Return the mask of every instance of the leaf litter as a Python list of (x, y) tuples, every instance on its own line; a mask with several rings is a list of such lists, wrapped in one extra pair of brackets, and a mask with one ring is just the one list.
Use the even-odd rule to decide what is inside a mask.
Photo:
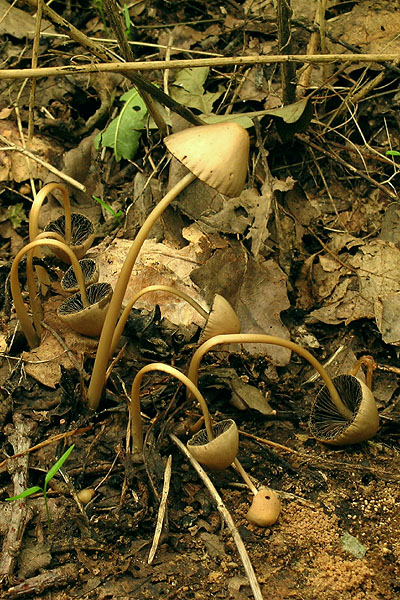
[[(329, 359), (342, 345), (348, 349), (339, 369), (350, 368), (355, 359), (368, 351), (387, 369), (376, 372), (374, 386), (382, 415), (382, 428), (376, 439), (358, 448), (334, 451), (309, 438), (305, 424), (315, 387), (302, 363), (282, 349), (251, 346), (209, 356), (210, 380), (203, 384), (215, 397), (214, 414), (233, 414), (244, 432), (288, 445), (288, 452), (278, 452), (260, 442), (242, 438), (241, 458), (256, 479), (280, 489), (285, 506), (279, 523), (264, 532), (246, 522), (247, 496), (235, 487), (235, 474), (213, 475), (234, 514), (267, 598), (301, 597), (310, 600), (384, 600), (394, 597), (399, 588), (399, 522), (394, 508), (398, 500), (398, 453), (396, 431), (399, 423), (396, 348), (399, 344), (398, 208), (374, 188), (296, 142), (295, 132), (304, 129), (331, 149), (362, 170), (368, 160), (368, 173), (380, 181), (397, 181), (387, 164), (366, 156), (363, 142), (343, 119), (336, 137), (323, 120), (343, 90), (363, 81), (357, 64), (336, 75), (328, 96), (275, 109), (282, 90), (276, 73), (270, 65), (243, 72), (192, 70), (170, 75), (169, 90), (200, 112), (223, 112), (211, 118), (239, 120), (253, 132), (254, 119), (260, 119), (273, 180), (267, 185), (254, 140), (248, 189), (231, 202), (198, 183), (176, 202), (149, 239), (127, 295), (154, 281), (174, 282), (208, 308), (215, 293), (223, 293), (239, 311), (243, 331), (267, 332), (304, 340), (320, 358)], [(156, 498), (166, 441), (143, 471), (130, 463), (121, 446), (126, 425), (124, 403), (118, 402), (140, 363), (135, 350), (153, 358), (143, 340), (126, 332), (127, 349), (110, 379), (106, 408), (94, 431), (77, 440), (77, 457), (68, 469), (77, 486), (99, 485), (95, 502), (86, 509), (92, 521), (88, 529), (68, 495), (55, 489), (50, 510), (58, 511), (55, 526), (58, 536), (48, 553), (40, 541), (45, 514), (38, 514), (30, 530), (39, 551), (43, 546), (43, 564), (30, 562), (32, 544), (27, 542), (21, 555), (20, 578), (29, 578), (10, 589), (10, 598), (22, 592), (22, 584), (34, 598), (40, 589), (50, 589), (55, 598), (67, 597), (54, 586), (65, 586), (76, 577), (76, 563), (71, 571), (70, 556), (82, 567), (73, 592), (105, 597), (127, 595), (154, 598), (171, 593), (175, 598), (206, 598), (223, 594), (242, 599), (251, 597), (229, 537), (219, 529), (218, 516), (187, 465), (179, 465), (179, 481), (172, 475), (168, 527), (151, 570), (144, 565), (157, 504), (148, 494), (148, 472)], [(139, 126), (140, 137), (115, 166), (108, 153), (100, 171), (95, 152), (81, 152), (75, 138), (65, 134), (64, 116), (72, 133), (78, 108), (80, 127), (85, 124), (76, 97), (99, 93), (91, 80), (76, 80), (75, 85), (57, 89), (57, 103), (39, 87), (37, 105), (45, 107), (54, 123), (45, 122), (45, 136), (36, 131), (32, 142), (45, 144), (35, 149), (50, 162), (71, 160), (71, 169), (90, 191), (117, 209), (131, 205), (128, 230), (116, 230), (95, 248), (105, 276), (114, 281), (132, 237), (163, 186), (165, 170), (152, 133)], [(48, 387), (56, 403), (60, 384), (75, 400), (96, 344), (64, 329), (56, 322), (54, 310), (60, 298), (54, 295), (45, 304), (46, 322), (60, 336), (59, 340), (47, 329), (37, 356), (24, 355), (24, 368), (2, 368), (6, 386), (0, 414), (9, 420), (13, 408), (38, 423), (40, 440), (82, 418), (65, 400), (59, 410), (49, 409)], [(273, 2), (268, 2), (245, 2), (246, 16), (235, 6), (208, 7), (216, 23), (147, 30), (147, 39), (187, 50), (223, 54), (239, 46), (239, 54), (277, 51)], [(370, 52), (395, 47), (396, 12), (392, 3), (363, 2), (346, 6), (327, 2), (327, 33)], [(179, 303), (159, 295), (144, 300), (139, 309), (151, 325), (155, 344), (161, 342), (183, 369), (186, 345), (170, 347), (172, 336), (184, 326), (187, 340), (194, 344), (203, 320)], [(398, 148), (390, 75), (388, 93), (357, 105), (358, 114), (349, 114), (349, 124), (357, 118), (368, 141), (382, 156), (389, 143)], [(8, 262), (25, 235), (23, 216), (16, 233), (6, 212), (16, 197), (29, 210), (29, 203), (17, 193), (30, 177), (23, 161), (12, 166), (8, 152), (1, 153), (3, 180), (1, 218), (11, 244), (4, 253)], [(157, 428), (177, 390), (162, 377), (155, 377), (144, 389), (143, 410)], [(135, 26), (167, 20), (166, 8), (158, 4), (134, 6)], [(139, 170), (145, 183), (152, 172), (151, 192), (139, 208), (131, 186)], [(19, 144), (18, 129), (6, 95), (0, 112), (2, 125)], [(293, 1), (294, 18), (314, 22), (316, 2)], [(32, 455), (28, 474), (32, 480), (55, 456)], [(366, 551), (357, 557), (343, 547), (344, 535)], [(296, 24), (294, 42), (299, 53), (304, 50), (305, 30)], [(174, 324), (167, 337), (153, 308), (157, 302), (161, 316)], [(243, 413), (226, 402), (231, 394), (247, 401)], [(189, 16), (184, 6), (176, 6), (172, 23)], [(103, 34), (101, 18), (94, 16), (89, 26)], [(114, 80), (116, 95), (123, 103), (126, 89)], [(75, 194), (75, 204), (85, 208), (88, 199)], [(35, 178), (43, 182), (48, 174), (34, 170)], [(26, 124), (27, 94), (22, 105), (22, 118)], [(295, 128), (279, 129), (279, 124), (294, 121)], [(208, 538), (197, 531), (206, 522)], [(72, 374), (79, 366), (81, 381)], [(18, 88), (9, 92), (14, 103)], [(49, 203), (49, 216), (58, 204)], [(3, 472), (4, 488), (11, 489)]]

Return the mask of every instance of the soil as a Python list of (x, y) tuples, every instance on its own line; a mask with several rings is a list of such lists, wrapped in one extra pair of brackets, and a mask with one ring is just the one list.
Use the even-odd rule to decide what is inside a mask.
[[(239, 459), (257, 487), (267, 486), (277, 491), (282, 507), (278, 522), (262, 529), (245, 519), (253, 496), (234, 469), (208, 473), (242, 537), (264, 598), (306, 600), (391, 600), (400, 594), (399, 354), (400, 230), (396, 186), (399, 174), (395, 158), (385, 152), (398, 149), (398, 69), (390, 63), (316, 65), (295, 98), (311, 94), (294, 119), (273, 113), (283, 103), (282, 77), (277, 65), (213, 67), (200, 82), (187, 75), (185, 95), (173, 90), (176, 72), (169, 72), (169, 92), (197, 115), (265, 112), (251, 123), (249, 176), (241, 199), (226, 201), (200, 185), (170, 209), (153, 229), (145, 257), (136, 269), (136, 289), (170, 278), (209, 303), (215, 291), (226, 296), (240, 315), (243, 332), (274, 333), (303, 345), (336, 374), (350, 371), (359, 358), (372, 356), (372, 386), (380, 416), (380, 428), (372, 439), (346, 447), (325, 444), (311, 436), (307, 420), (321, 383), (304, 359), (277, 348), (234, 346), (210, 352), (202, 359), (199, 384), (215, 421), (234, 419), (240, 431)], [(49, 252), (35, 262), (48, 270), (52, 284), (43, 300), (45, 323), (40, 349), (30, 351), (17, 321), (9, 289), (9, 273), (14, 256), (29, 240), (28, 221), (32, 190), (56, 178), (45, 166), (51, 165), (86, 185), (86, 196), (71, 188), (74, 207), (95, 219), (96, 235), (91, 251), (112, 283), (143, 220), (176, 177), (156, 128), (142, 130), (135, 155), (116, 160), (111, 147), (94, 146), (94, 138), (122, 108), (121, 96), (132, 86), (122, 75), (85, 74), (38, 78), (33, 112), (34, 136), (28, 141), (29, 87), (22, 79), (0, 77), (0, 144), (24, 145), (43, 158), (45, 165), (27, 164), (21, 153), (0, 149), (1, 316), (0, 411), (0, 475), (1, 597), (43, 599), (189, 599), (230, 598), (244, 600), (254, 597), (236, 545), (202, 479), (169, 436), (172, 432), (185, 443), (199, 425), (200, 409), (175, 380), (158, 371), (143, 378), (141, 406), (145, 432), (144, 454), (131, 452), (128, 417), (129, 393), (136, 372), (147, 363), (163, 361), (186, 373), (204, 321), (161, 295), (132, 310), (97, 412), (87, 409), (86, 395), (98, 342), (72, 332), (58, 321), (54, 311), (61, 301), (59, 281), (64, 266)], [(278, 54), (278, 38), (274, 2), (144, 2), (128, 3), (135, 60), (162, 60), (169, 44), (172, 58), (188, 58)], [(328, 2), (325, 15), (327, 52), (398, 52), (396, 37), (400, 12), (393, 2)], [(35, 23), (30, 1), (11, 7), (12, 22), (2, 19), (1, 69), (30, 68), (33, 37), (25, 31)], [(57, 36), (59, 25), (49, 22), (39, 44), (39, 66), (87, 64), (96, 58), (74, 41)], [(53, 2), (51, 8), (92, 38), (114, 37), (103, 19), (103, 3)], [(319, 3), (293, 0), (292, 54), (319, 53), (309, 46)], [(49, 524), (42, 494), (36, 493), (25, 501), (5, 502), (23, 489), (42, 484), (48, 470), (73, 442), (75, 450), (50, 482), (48, 492)], [(152, 563), (148, 563), (169, 455), (173, 462), (164, 525)], [(45, 203), (40, 224), (61, 214), (59, 201)], [(162, 88), (164, 71), (148, 71), (145, 76)], [(90, 502), (81, 504), (77, 492), (89, 489)], [(296, 64), (296, 82), (305, 74), (301, 64)], [(25, 296), (26, 282), (22, 267), (19, 276)], [(173, 128), (183, 127), (171, 111)], [(369, 378), (364, 365), (357, 375)]]

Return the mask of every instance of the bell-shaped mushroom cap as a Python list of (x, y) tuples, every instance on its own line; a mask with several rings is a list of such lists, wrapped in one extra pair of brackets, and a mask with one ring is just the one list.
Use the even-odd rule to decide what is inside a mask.
[(74, 330), (84, 335), (91, 337), (96, 337), (100, 336), (113, 291), (111, 285), (107, 283), (97, 283), (87, 287), (87, 295), (89, 302), (89, 307), (84, 307), (80, 293), (76, 293), (65, 300), (59, 307), (57, 312), (60, 319), (67, 324)]
[[(97, 264), (93, 259), (83, 259), (79, 261), (84, 278), (85, 284), (87, 286), (97, 283), (99, 276), (99, 272)], [(64, 292), (70, 293), (79, 292), (79, 287), (73, 266), (71, 265), (66, 271), (60, 282), (61, 287)]]
[(200, 344), (217, 335), (240, 333), (241, 325), (239, 318), (227, 300), (219, 294), (216, 294), (206, 323), (199, 339)]
[(180, 131), (165, 138), (164, 142), (170, 152), (201, 180), (221, 193), (230, 197), (235, 197), (239, 196), (244, 186), (247, 174), (249, 151), (249, 136), (246, 130), (235, 122), (223, 122), (215, 124), (193, 127)]
[[(69, 245), (79, 259), (83, 258), (87, 251), (92, 245), (95, 235), (93, 223), (85, 215), (78, 213), (71, 213), (71, 241)], [(63, 215), (54, 221), (50, 222), (44, 229), (45, 232), (54, 232), (59, 234), (65, 238), (65, 216)], [(70, 265), (70, 261), (67, 255), (63, 252), (57, 249), (53, 249), (53, 251), (59, 259)]]
[(353, 412), (353, 419), (348, 422), (337, 410), (331, 399), (330, 395), (325, 385), (321, 390), (312, 406), (309, 425), (312, 435), (319, 441), (332, 445), (346, 445), (358, 443), (369, 439), (374, 436), (379, 426), (379, 417), (374, 396), (367, 385), (354, 376), (346, 374), (333, 378), (333, 382), (343, 402)]
[(281, 503), (275, 491), (268, 488), (261, 488), (255, 496), (246, 517), (248, 521), (257, 525), (264, 527), (274, 524), (278, 519), (281, 509)]
[(237, 426), (233, 420), (229, 419), (220, 422), (213, 427), (214, 439), (209, 441), (205, 430), (201, 430), (190, 439), (187, 444), (188, 449), (192, 455), (200, 464), (204, 465), (213, 470), (218, 471), (228, 468), (232, 463), (236, 457), (239, 445), (239, 436)]

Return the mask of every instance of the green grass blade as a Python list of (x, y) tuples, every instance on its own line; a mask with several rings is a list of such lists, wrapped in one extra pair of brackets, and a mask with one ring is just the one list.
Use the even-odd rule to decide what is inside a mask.
[(51, 468), (46, 475), (45, 480), (44, 490), (46, 490), (47, 489), (47, 485), (49, 482), (59, 470), (67, 459), (74, 448), (75, 445), (73, 444), (67, 450), (60, 458)]
[(7, 498), (4, 500), (8, 501), (12, 501), (24, 498), (33, 494), (37, 492), (43, 492), (42, 488), (38, 486), (34, 486), (25, 490), (18, 495), (13, 497)]

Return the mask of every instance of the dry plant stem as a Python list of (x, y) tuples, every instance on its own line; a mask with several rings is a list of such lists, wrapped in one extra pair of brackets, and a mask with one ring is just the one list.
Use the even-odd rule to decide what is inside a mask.
[[(290, 6), (290, 0), (277, 0), (276, 4), (278, 33), (278, 43), (280, 54), (291, 54), (291, 41), (290, 20), (292, 13)], [(296, 101), (295, 94), (296, 90), (295, 81), (295, 64), (292, 62), (286, 62), (281, 65), (282, 88), (283, 100), (284, 105), (290, 104)]]
[(161, 536), (165, 513), (166, 512), (168, 495), (169, 491), (171, 475), (172, 465), (172, 455), (170, 455), (167, 460), (167, 461), (164, 473), (164, 479), (163, 486), (159, 508), (157, 517), (157, 521), (153, 540), (151, 548), (149, 554), (147, 562), (149, 564), (151, 564), (154, 558), (159, 542)]
[(237, 548), (255, 600), (264, 600), (252, 565), (242, 539), (235, 525), (231, 515), (227, 509), (221, 497), (218, 493), (211, 480), (198, 462), (190, 453), (181, 441), (174, 435), (170, 433), (170, 438), (180, 450), (188, 459), (206, 486), (215, 503), (218, 511), (221, 515), (230, 531)]
[(84, 307), (89, 307), (86, 291), (83, 273), (78, 260), (73, 251), (65, 244), (57, 240), (47, 238), (43, 238), (29, 243), (18, 252), (13, 261), (10, 273), (10, 282), (12, 295), (16, 312), (22, 329), (30, 347), (34, 348), (39, 345), (40, 339), (34, 329), (33, 325), (25, 307), (21, 292), (18, 276), (18, 266), (24, 255), (41, 246), (45, 246), (56, 247), (64, 251), (69, 257), (73, 266), (76, 278), (78, 283)]
[(18, 152), (27, 157), (33, 160), (47, 169), (47, 170), (66, 182), (85, 193), (87, 188), (82, 184), (76, 180), (60, 171), (50, 164), (40, 158), (33, 153), (18, 145), (10, 143), (4, 136), (0, 135), (0, 141), (7, 145), (1, 148), (2, 151), (13, 151)]
[(96, 410), (98, 406), (104, 385), (108, 359), (109, 355), (115, 328), (120, 312), (127, 286), (137, 257), (143, 244), (155, 222), (162, 214), (169, 205), (190, 183), (196, 179), (195, 175), (188, 173), (169, 191), (148, 216), (144, 222), (129, 250), (123, 265), (110, 302), (100, 338), (88, 391), (88, 404), (90, 409)]
[[(35, 33), (33, 42), (32, 53), (32, 60), (31, 62), (32, 68), (36, 68), (38, 63), (38, 55), (40, 39), (40, 32), (42, 20), (42, 14), (43, 0), (38, 0), (35, 25)], [(28, 123), (28, 139), (31, 139), (33, 135), (34, 125), (33, 126), (34, 112), (35, 99), (36, 91), (36, 79), (32, 79), (29, 100)]]
[(205, 428), (209, 442), (214, 439), (210, 416), (206, 401), (194, 383), (185, 375), (173, 367), (162, 363), (154, 363), (145, 366), (139, 370), (134, 379), (131, 391), (131, 401), (129, 407), (131, 423), (132, 447), (132, 452), (142, 452), (143, 448), (143, 432), (140, 408), (140, 388), (142, 379), (145, 374), (154, 371), (162, 371), (174, 377), (183, 383), (199, 403), (204, 418)]
[[(32, 436), (38, 425), (33, 421), (23, 418), (20, 413), (15, 413), (13, 420), (13, 425), (7, 425), (5, 431), (7, 434), (8, 440), (12, 445), (14, 452), (20, 458), (15, 458), (9, 465), (9, 472), (12, 473), (13, 483), (13, 495), (18, 495), (28, 487), (28, 457), (25, 453), (29, 451)], [(30, 518), (30, 512), (27, 507), (25, 499), (22, 499), (17, 502), (12, 503), (11, 513), (9, 519), (7, 534), (4, 536), (1, 556), (0, 559), (0, 579), (7, 578), (13, 573), (14, 567), (18, 557), (18, 553), (23, 541), (23, 536), (26, 525)]]
[(216, 336), (203, 343), (195, 352), (190, 363), (188, 377), (197, 386), (199, 365), (204, 354), (216, 346), (223, 344), (262, 343), (285, 347), (298, 354), (306, 360), (317, 370), (325, 384), (331, 396), (332, 401), (341, 415), (348, 420), (352, 420), (353, 415), (349, 409), (344, 405), (331, 379), (326, 371), (319, 361), (310, 353), (302, 347), (289, 340), (282, 339), (276, 336), (257, 334), (230, 334)]
[[(93, 54), (103, 61), (114, 61), (114, 55), (105, 48), (84, 34), (67, 21), (44, 3), (43, 8), (43, 14), (59, 27), (70, 38), (74, 40)], [(194, 125), (200, 125), (204, 124), (202, 120), (184, 106), (175, 101), (154, 85), (137, 73), (135, 73), (128, 69), (123, 74), (136, 86), (149, 95), (175, 112)], [(28, 5), (37, 8), (37, 0), (27, 0)]]
[[(133, 61), (134, 57), (130, 46), (129, 46), (120, 15), (115, 0), (103, 0), (103, 7), (116, 37), (123, 56), (126, 61)], [(151, 115), (160, 131), (163, 135), (167, 135), (167, 126), (152, 98), (147, 92), (143, 90), (142, 86), (137, 83), (136, 86), (148, 110), (148, 113)]]
[[(292, 62), (308, 64), (361, 63), (374, 63), (395, 62), (399, 60), (399, 54), (354, 54), (306, 55), (302, 54), (296, 55), (282, 55), (250, 56), (203, 59), (177, 59), (169, 61), (131, 62), (127, 63), (115, 62), (97, 63), (80, 66), (71, 65), (59, 67), (50, 67), (34, 69), (0, 69), (0, 79), (20, 79), (56, 76), (94, 72), (116, 72), (123, 73), (127, 78), (132, 79), (136, 71), (173, 70), (187, 68), (206, 67), (218, 67), (240, 65), (275, 64)], [(181, 105), (175, 103), (158, 88), (153, 89), (152, 84), (141, 78), (143, 87), (158, 101), (185, 118), (194, 125), (205, 124), (189, 110), (190, 119)]]
[(209, 313), (202, 308), (199, 304), (184, 292), (167, 285), (151, 285), (142, 289), (131, 298), (121, 314), (114, 332), (110, 350), (109, 357), (113, 355), (115, 349), (122, 334), (132, 308), (139, 298), (148, 293), (159, 291), (166, 292), (181, 298), (188, 302), (202, 317), (206, 319), (209, 317)]

